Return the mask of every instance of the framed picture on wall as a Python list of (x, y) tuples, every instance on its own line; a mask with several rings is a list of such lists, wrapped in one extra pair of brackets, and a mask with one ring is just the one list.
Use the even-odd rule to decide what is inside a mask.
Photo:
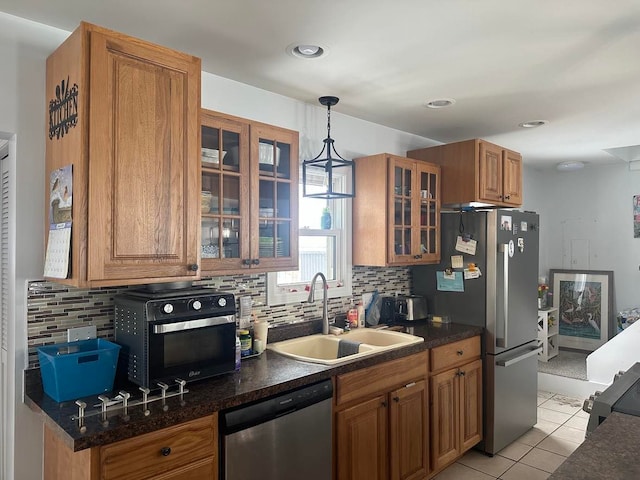
[(616, 333), (616, 326), (613, 301), (614, 297), (613, 271), (565, 270), (551, 269), (550, 274), (550, 280), (553, 296), (553, 306), (558, 308), (559, 326), (559, 346), (586, 351), (593, 351), (608, 341)]

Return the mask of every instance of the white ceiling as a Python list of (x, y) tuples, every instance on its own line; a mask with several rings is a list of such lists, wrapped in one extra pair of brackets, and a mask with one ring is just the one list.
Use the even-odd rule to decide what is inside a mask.
[[(621, 147), (640, 145), (640, 1), (636, 0), (535, 0), (125, 0), (96, 1), (78, 0), (0, 0), (0, 11), (71, 31), (84, 20), (202, 57), (203, 70), (317, 105), (317, 97), (331, 94), (341, 98), (334, 111), (444, 142), (480, 137), (523, 153), (525, 164), (548, 167), (562, 161), (583, 161), (593, 164), (628, 162), (630, 153)], [(319, 44), (330, 51), (324, 59), (304, 60), (286, 54), (286, 47), (294, 43)], [(437, 111), (423, 107), (427, 100), (444, 97), (455, 98), (455, 106)], [(546, 120), (550, 123), (537, 129), (520, 129), (518, 123), (531, 120)], [(603, 150), (621, 153), (619, 158)]]

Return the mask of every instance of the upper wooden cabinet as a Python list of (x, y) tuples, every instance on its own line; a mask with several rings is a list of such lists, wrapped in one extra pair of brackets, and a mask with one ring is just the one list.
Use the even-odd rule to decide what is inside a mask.
[(297, 132), (202, 109), (201, 122), (202, 149), (201, 154), (202, 188), (201, 197), (201, 249), (203, 274), (237, 273), (249, 270), (257, 272), (284, 270), (295, 270), (298, 266), (298, 152), (299, 136)]
[(200, 59), (83, 22), (47, 60), (46, 97), (47, 101), (46, 182), (46, 233), (51, 221), (49, 212), (55, 210), (54, 222), (60, 221), (54, 182), (57, 170), (72, 165), (71, 250), (69, 278), (53, 281), (79, 286), (121, 285), (198, 279), (200, 274), (200, 123)]
[(443, 205), (460, 205), (474, 202), (499, 206), (514, 207), (522, 205), (522, 158), (520, 154), (479, 139), (465, 141), (415, 150), (406, 152), (408, 157), (427, 161), (440, 165), (442, 169), (442, 185), (443, 191), (441, 200)]
[(353, 201), (353, 265), (387, 266), (392, 265), (413, 265), (437, 263), (440, 259), (440, 167), (426, 162), (384, 153), (356, 159), (356, 195)]

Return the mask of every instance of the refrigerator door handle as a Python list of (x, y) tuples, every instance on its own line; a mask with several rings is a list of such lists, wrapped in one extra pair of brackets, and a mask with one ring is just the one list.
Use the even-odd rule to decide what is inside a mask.
[(501, 244), (500, 249), (503, 254), (503, 306), (504, 334), (504, 338), (496, 337), (496, 347), (504, 348), (508, 348), (508, 313), (509, 287), (509, 244)]
[(544, 350), (542, 346), (531, 349), (531, 350), (526, 353), (522, 355), (503, 361), (499, 361), (495, 363), (499, 366), (507, 367), (538, 354)]

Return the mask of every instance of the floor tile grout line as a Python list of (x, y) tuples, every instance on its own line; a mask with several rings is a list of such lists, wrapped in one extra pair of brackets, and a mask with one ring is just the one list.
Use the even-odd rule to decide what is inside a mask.
[(520, 462), (518, 461), (514, 461), (516, 462), (512, 465), (504, 472), (498, 477), (497, 476), (498, 480), (504, 476), (510, 470), (517, 464)]
[[(534, 469), (549, 475), (549, 477), (552, 473), (546, 471), (536, 467), (522, 463), (520, 464), (533, 469)], [(509, 471), (508, 469), (506, 473), (505, 471), (501, 476), (502, 477), (498, 477), (498, 480), (501, 480), (503, 475), (505, 474)], [(510, 469), (515, 465), (515, 464), (510, 467)], [(515, 463), (519, 463), (521, 462), (517, 462)]]
[[(500, 478), (495, 476), (482, 471), (478, 469), (460, 462), (459, 460), (453, 463), (457, 463), (465, 467), (493, 478), (496, 479)], [(439, 472), (441, 473), (446, 470), (446, 469)]]

